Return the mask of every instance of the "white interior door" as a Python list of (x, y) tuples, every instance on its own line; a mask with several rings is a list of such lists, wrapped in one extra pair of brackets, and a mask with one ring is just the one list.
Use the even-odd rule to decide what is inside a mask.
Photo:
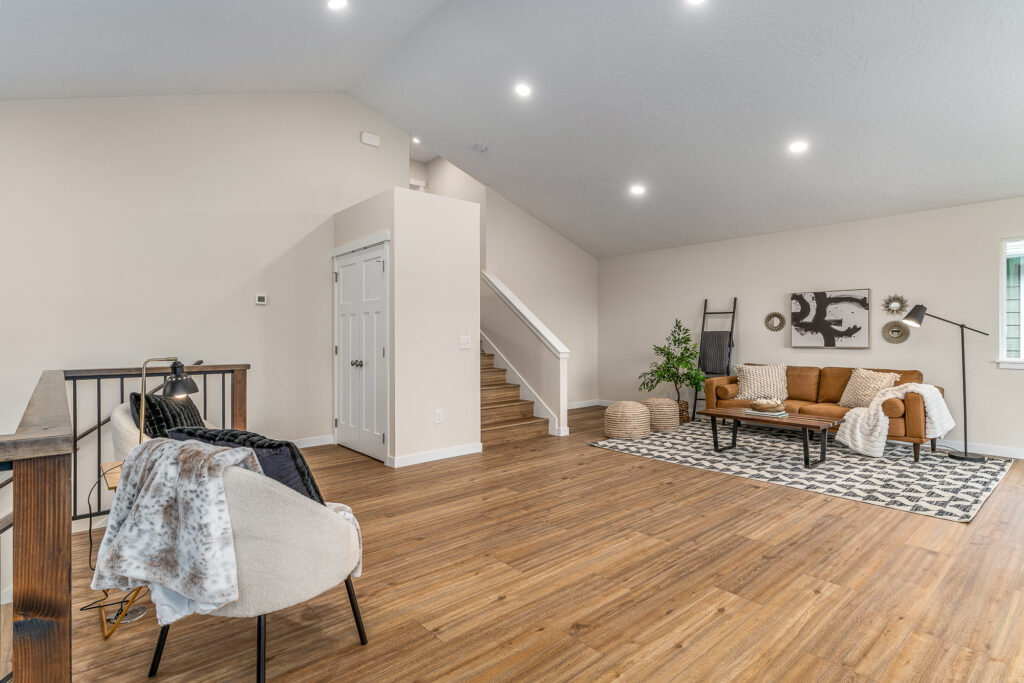
[(387, 243), (335, 257), (336, 284), (335, 288), (336, 372), (336, 441), (341, 445), (381, 460), (386, 459), (387, 447), (389, 377), (388, 372), (388, 280), (387, 271), (388, 247)]

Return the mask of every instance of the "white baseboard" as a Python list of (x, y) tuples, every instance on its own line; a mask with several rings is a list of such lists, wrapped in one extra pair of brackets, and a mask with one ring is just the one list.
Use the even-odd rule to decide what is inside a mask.
[(482, 443), (476, 442), (448, 448), (398, 456), (387, 456), (385, 463), (387, 466), (396, 468), (471, 454), (482, 452)]
[(568, 436), (570, 432), (568, 427), (563, 427), (559, 428), (554, 426), (549, 422), (549, 435), (558, 436)]
[[(1018, 459), (1024, 459), (1024, 449), (988, 444), (982, 444), (971, 442), (969, 446), (972, 453)], [(963, 447), (963, 441), (955, 439), (938, 439), (938, 445), (952, 450), (961, 451)]]
[(328, 434), (325, 435), (294, 440), (293, 442), (299, 449), (325, 445), (330, 445), (335, 443), (333, 435)]
[(609, 406), (614, 402), (610, 400), (594, 399), (572, 402), (568, 404), (568, 409), (574, 409), (599, 406)]

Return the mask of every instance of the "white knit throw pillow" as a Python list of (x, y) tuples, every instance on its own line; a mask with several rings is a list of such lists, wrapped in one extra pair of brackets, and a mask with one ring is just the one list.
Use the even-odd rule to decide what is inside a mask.
[(738, 393), (737, 398), (746, 400), (769, 399), (784, 401), (788, 396), (787, 373), (787, 366), (783, 364), (755, 365), (742, 364), (736, 366), (735, 370), (738, 377)]
[(848, 408), (868, 407), (873, 399), (881, 391), (893, 387), (901, 376), (896, 373), (888, 373), (872, 371), (861, 368), (855, 368), (852, 373), (851, 377), (844, 390), (838, 405)]

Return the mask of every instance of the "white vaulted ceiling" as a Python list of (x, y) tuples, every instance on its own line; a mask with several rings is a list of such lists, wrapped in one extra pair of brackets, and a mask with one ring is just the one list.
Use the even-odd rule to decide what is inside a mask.
[[(0, 97), (50, 97), (198, 92), (346, 89), (416, 135), (429, 147), (599, 257), (1024, 194), (1024, 3), (1019, 0), (780, 1), (710, 0), (696, 7), (682, 0), (432, 0), (352, 0), (342, 13), (327, 12), (322, 1), (240, 0), (154, 2), (134, 0), (0, 0)], [(808, 140), (808, 152), (794, 157), (786, 148), (796, 138)], [(523, 100), (512, 92), (517, 81), (531, 84), (532, 96)], [(648, 190), (637, 198), (628, 189), (639, 182)], [(471, 149), (476, 142), (488, 145), (485, 154)]]

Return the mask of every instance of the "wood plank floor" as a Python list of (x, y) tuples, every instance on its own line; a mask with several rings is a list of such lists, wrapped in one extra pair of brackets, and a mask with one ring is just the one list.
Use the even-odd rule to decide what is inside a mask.
[[(966, 525), (589, 447), (586, 442), (601, 437), (601, 408), (571, 412), (572, 437), (544, 437), (488, 449), (485, 453), (395, 470), (337, 447), (309, 448), (307, 455), (326, 498), (350, 504), (364, 526), (365, 574), (355, 581), (369, 635), (369, 645), (360, 647), (343, 587), (268, 618), (268, 677), (272, 680), (388, 681), (393, 680), (850, 680), (1022, 680), (1024, 666), (1024, 463), (1017, 462), (972, 524)], [(171, 629), (159, 677), (165, 680), (250, 680), (255, 670), (255, 621), (192, 616)], [(104, 642), (96, 613), (75, 614), (72, 667), (78, 680), (143, 680), (159, 630), (151, 613)], [(74, 598), (76, 607), (91, 599), (85, 535), (74, 538)]]

